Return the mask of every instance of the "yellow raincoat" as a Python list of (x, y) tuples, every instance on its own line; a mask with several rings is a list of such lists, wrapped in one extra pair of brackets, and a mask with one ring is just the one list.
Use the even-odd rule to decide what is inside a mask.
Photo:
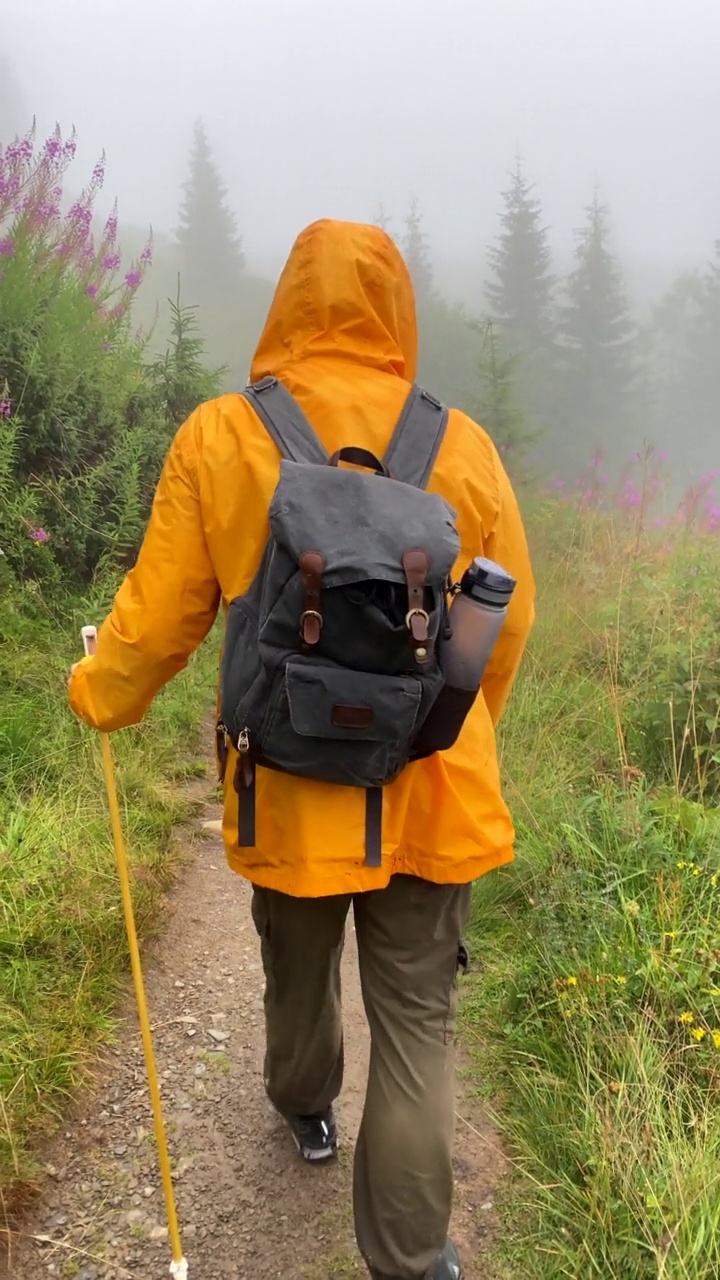
[[(462, 547), (457, 572), (482, 553), (499, 561), (518, 581), (507, 622), (486, 673), (482, 690), (458, 743), (448, 752), (412, 764), (384, 792), (382, 868), (365, 867), (365, 792), (257, 770), (257, 847), (237, 848), (238, 799), (233, 786), (235, 760), (232, 752), (225, 778), (224, 838), (230, 867), (256, 883), (299, 896), (318, 896), (384, 887), (393, 873), (409, 873), (440, 883), (465, 883), (512, 858), (514, 831), (500, 788), (494, 730), (508, 696), (533, 619), (534, 584), (520, 515), (506, 474), (489, 436), (462, 413), (453, 411), (428, 489), (441, 493), (456, 510)], [(158, 690), (179, 672), (210, 630), (219, 607), (249, 589), (268, 535), (268, 506), (279, 477), (279, 453), (246, 400), (236, 394), (201, 405), (180, 428), (168, 453), (139, 559), (117, 593), (112, 612), (100, 630), (96, 656), (81, 661), (71, 681), (70, 700), (75, 712), (97, 729), (111, 731), (140, 721)], [(417, 338), (413, 289), (406, 267), (390, 238), (378, 228), (323, 220), (305, 230), (296, 241), (279, 283), (252, 367), (252, 381), (270, 373), (280, 378), (299, 402), (329, 452), (354, 443), (382, 456), (416, 374)]]

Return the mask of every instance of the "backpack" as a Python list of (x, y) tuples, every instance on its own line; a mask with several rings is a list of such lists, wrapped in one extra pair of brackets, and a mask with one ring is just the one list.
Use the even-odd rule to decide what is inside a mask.
[(246, 594), (230, 601), (221, 666), (218, 737), (221, 759), (229, 738), (239, 753), (234, 783), (239, 794), (239, 847), (255, 846), (255, 773), (257, 766), (329, 783), (366, 790), (366, 866), (382, 866), (382, 788), (397, 777), (413, 757), (413, 743), (443, 684), (439, 653), (448, 627), (447, 594), (459, 548), (454, 512), (441, 496), (424, 492), (447, 426), (448, 412), (433, 396), (413, 385), (383, 461), (362, 447), (343, 447), (330, 458), (296, 401), (277, 379), (268, 376), (242, 392), (282, 453), (280, 478), (269, 508), (270, 535), (256, 575)]

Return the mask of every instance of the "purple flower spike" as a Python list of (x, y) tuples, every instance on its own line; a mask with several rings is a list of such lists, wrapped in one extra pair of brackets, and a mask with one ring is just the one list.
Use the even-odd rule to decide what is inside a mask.
[(92, 298), (96, 298), (98, 291), (97, 285), (91, 284), (85, 290), (86, 295)]
[(10, 417), (12, 413), (12, 403), (8, 398), (0, 399), (0, 416), (6, 417)]
[(137, 288), (141, 282), (142, 278), (141, 272), (137, 269), (133, 269), (126, 274), (125, 281), (129, 288)]
[(30, 531), (30, 537), (33, 542), (37, 544), (46, 543), (49, 539), (49, 533), (43, 528), (41, 527)]
[(9, 257), (13, 255), (15, 248), (14, 241), (10, 238), (0, 239), (0, 256)]

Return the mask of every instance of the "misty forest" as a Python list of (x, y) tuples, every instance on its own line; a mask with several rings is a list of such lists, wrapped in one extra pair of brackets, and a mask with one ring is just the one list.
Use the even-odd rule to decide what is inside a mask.
[[(715, 1280), (720, 1274), (720, 613), (720, 198), (708, 122), (717, 117), (717, 14), (710, 4), (608, 5), (607, 18), (559, 0), (543, 14), (516, 0), (523, 36), (499, 13), (480, 21), (471, 2), (359, 4), (269, 2), (271, 34), (253, 13), (241, 52), (230, 7), (221, 0), (177, 20), (162, 0), (120, 11), (73, 0), (69, 31), (39, 0), (16, 12), (0, 54), (0, 1260), (17, 1279), (142, 1277), (167, 1264), (160, 1192), (143, 1190), (153, 1158), (145, 1101), (93, 1102), (99, 1054), (138, 1039), (124, 1024), (128, 958), (96, 741), (66, 707), (65, 686), (83, 623), (104, 618), (121, 577), (137, 556), (163, 460), (175, 431), (201, 401), (243, 388), (279, 272), (296, 233), (314, 217), (341, 217), (382, 227), (401, 248), (415, 287), (420, 338), (419, 384), (479, 422), (494, 440), (519, 496), (538, 584), (537, 622), (499, 734), (503, 785), (517, 829), (517, 860), (475, 884), (469, 973), (461, 979), (459, 1127), (464, 1141), (458, 1198), (468, 1280)], [(182, 839), (217, 793), (206, 768), (219, 639), (217, 629), (141, 725), (113, 738), (140, 933), (163, 939), (168, 897), (188, 874)], [(214, 1280), (241, 1250), (241, 1275), (280, 1275), (256, 1248), (259, 1235), (282, 1252), (296, 1217), (318, 1215), (321, 1253), (287, 1252), (294, 1280), (364, 1275), (347, 1221), (348, 1165), (323, 1206), (313, 1188), (278, 1208), (274, 1186), (248, 1197), (213, 1161), (196, 1176), (180, 1122), (170, 1127), (183, 1211), (192, 1224), (193, 1277)], [(230, 1109), (258, 1084), (221, 1021), (209, 1048), (185, 1037), (186, 1068), (161, 1061), (169, 1104)], [(77, 1147), (77, 1097), (92, 1149)], [(197, 955), (214, 945), (195, 921)], [(82, 64), (71, 50), (82, 41), (95, 52)], [(116, 29), (118, 68), (108, 67)]]

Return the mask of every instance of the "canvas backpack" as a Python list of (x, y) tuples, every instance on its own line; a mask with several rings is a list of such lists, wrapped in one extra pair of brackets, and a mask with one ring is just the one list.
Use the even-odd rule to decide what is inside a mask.
[(235, 784), (239, 794), (239, 846), (255, 846), (255, 773), (257, 766), (329, 783), (364, 789), (366, 796), (366, 865), (382, 865), (382, 790), (414, 758), (413, 743), (443, 684), (439, 653), (447, 630), (447, 591), (459, 548), (454, 512), (441, 496), (425, 491), (447, 425), (448, 411), (425, 391), (413, 386), (382, 462), (362, 447), (345, 447), (330, 458), (296, 401), (278, 379), (266, 377), (243, 392), (282, 454), (281, 473), (269, 510), (270, 535), (257, 573), (246, 594), (231, 601), (228, 611), (222, 662), (218, 731), (220, 750), (231, 740), (238, 753)]

